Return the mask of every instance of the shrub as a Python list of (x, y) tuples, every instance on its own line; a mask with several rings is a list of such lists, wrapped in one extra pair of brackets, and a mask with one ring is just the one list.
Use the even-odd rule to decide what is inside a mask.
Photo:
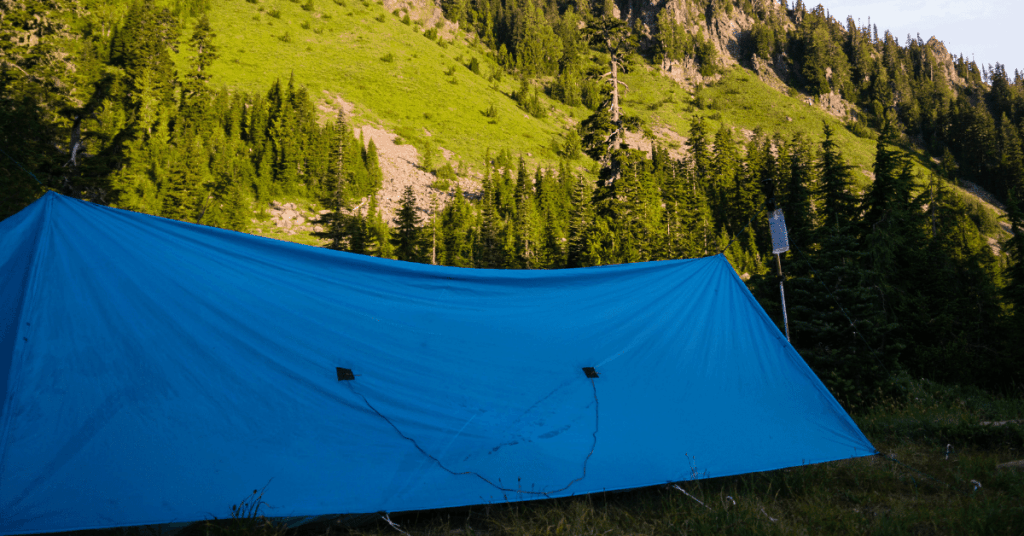
[(565, 140), (560, 149), (561, 156), (569, 160), (578, 160), (582, 155), (582, 142), (575, 128), (571, 128), (567, 134)]
[(396, 58), (394, 54), (390, 52), (380, 57), (380, 61), (384, 62), (385, 63), (390, 63), (394, 62)]
[(286, 32), (282, 35), (277, 38), (282, 42), (287, 43), (291, 43), (293, 42), (293, 38), (290, 32)]
[(302, 9), (306, 11), (313, 11), (314, 9), (314, 5), (313, 0), (308, 0), (302, 5)]
[(469, 63), (469, 69), (473, 72), (478, 75), (480, 74), (480, 65), (479, 60), (474, 56)]
[(498, 111), (495, 105), (492, 103), (487, 109), (481, 112), (484, 116), (495, 120), (498, 116)]
[(386, 18), (386, 15), (382, 13), (375, 17), (375, 20), (382, 23), (385, 22)]
[(307, 30), (311, 29), (311, 25), (309, 21), (303, 21), (300, 25), (301, 28)]
[(873, 131), (862, 121), (850, 121), (845, 123), (845, 127), (853, 134), (858, 137), (866, 139), (877, 139), (877, 134)]
[(401, 20), (402, 23), (406, 25), (410, 25), (411, 24), (411, 20), (409, 15), (407, 11)]
[(435, 40), (437, 37), (438, 33), (436, 29), (435, 28), (431, 28), (426, 30), (423, 34), (427, 39), (431, 40)]
[(446, 162), (444, 166), (441, 167), (437, 170), (436, 175), (440, 180), (449, 181), (457, 181), (457, 175), (454, 169), (450, 163)]
[(280, 19), (281, 15), (280, 11), (276, 9), (274, 9), (267, 12), (267, 14), (271, 17), (275, 18)]
[(445, 75), (448, 76), (452, 76), (454, 75), (456, 71), (456, 67), (455, 66), (451, 66), (450, 68), (445, 71)]

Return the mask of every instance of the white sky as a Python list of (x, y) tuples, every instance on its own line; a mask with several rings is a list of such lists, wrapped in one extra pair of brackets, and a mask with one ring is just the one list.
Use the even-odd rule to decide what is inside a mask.
[[(881, 35), (887, 29), (905, 46), (907, 33), (916, 38), (918, 32), (925, 42), (933, 36), (943, 42), (950, 53), (956, 56), (962, 54), (969, 60), (973, 57), (979, 66), (1000, 63), (1004, 65), (1012, 81), (1015, 68), (1024, 71), (1024, 35), (1020, 34), (1024, 17), (1024, 0), (804, 0), (805, 5), (809, 8), (821, 3), (833, 17), (844, 22), (849, 15), (861, 26), (866, 25), (869, 17)], [(789, 0), (790, 8), (797, 0)]]

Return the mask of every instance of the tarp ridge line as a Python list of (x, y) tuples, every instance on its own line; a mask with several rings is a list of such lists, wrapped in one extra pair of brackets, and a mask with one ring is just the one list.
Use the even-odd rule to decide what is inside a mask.
[(592, 456), (596, 446), (599, 427), (599, 402), (596, 389), (596, 383), (590, 378), (593, 390), (595, 407), (595, 427), (592, 435), (593, 439), (590, 450), (583, 462), (583, 467), (581, 476), (571, 481), (560, 489), (544, 492), (523, 490), (521, 489), (505, 488), (491, 481), (485, 477), (474, 471), (456, 472), (445, 466), (439, 459), (428, 453), (412, 438), (404, 434), (394, 423), (375, 408), (363, 394), (357, 391), (349, 384), (350, 389), (363, 400), (367, 407), (387, 423), (404, 439), (410, 442), (420, 453), (434, 462), (443, 470), (455, 476), (472, 475), (498, 490), (504, 492), (548, 497), (552, 494), (564, 491), (586, 477), (587, 467), (589, 460)]

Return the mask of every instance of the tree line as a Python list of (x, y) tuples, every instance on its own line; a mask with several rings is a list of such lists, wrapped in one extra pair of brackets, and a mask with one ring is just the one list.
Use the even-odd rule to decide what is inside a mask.
[[(406, 191), (393, 229), (375, 202), (382, 178), (375, 145), (358, 140), (344, 115), (321, 126), (308, 93), (294, 80), (272, 82), (264, 95), (211, 90), (207, 71), (218, 55), (202, 3), (179, 5), (198, 18), (183, 39), (180, 13), (143, 2), (133, 2), (121, 26), (75, 16), (72, 2), (47, 0), (54, 13), (29, 46), (17, 31), (34, 25), (29, 8), (7, 12), (0, 42), (5, 58), (0, 77), (0, 119), (5, 157), (0, 169), (2, 216), (13, 214), (47, 188), (132, 210), (244, 231), (253, 212), (280, 194), (315, 199), (332, 209), (324, 236), (331, 248), (410, 261), (475, 268), (556, 269), (725, 254), (771, 315), (780, 314), (765, 209), (783, 207), (795, 249), (784, 258), (794, 344), (842, 401), (859, 406), (898, 390), (901, 374), (1007, 389), (1021, 380), (1020, 342), (1024, 333), (1024, 246), (1018, 232), (1024, 220), (1016, 201), (1021, 194), (1019, 137), (1021, 76), (1010, 82), (1001, 68), (982, 69), (961, 60), (955, 65), (969, 84), (954, 95), (919, 39), (900, 48), (894, 39), (843, 29), (820, 10), (786, 9), (798, 29), (780, 33), (772, 24), (779, 11), (764, 11), (748, 42), (760, 54), (788, 54), (809, 91), (836, 91), (865, 106), (869, 122), (879, 130), (872, 186), (859, 193), (829, 125), (820, 144), (761, 131), (742, 141), (728, 125), (713, 132), (701, 118), (693, 117), (685, 153), (676, 155), (657, 145), (649, 153), (621, 147), (618, 134), (634, 120), (615, 111), (614, 86), (583, 72), (585, 55), (608, 53), (611, 70), (640, 43), (634, 29), (610, 16), (611, 6), (482, 2), (445, 5), (446, 12), (480, 32), (508, 73), (548, 80), (548, 91), (594, 109), (577, 134), (580, 148), (602, 164), (597, 178), (578, 174), (570, 163), (531, 167), (508, 148), (486, 156), (480, 197), (469, 198), (457, 189), (443, 208), (436, 199), (423, 219), (411, 190)], [(1007, 254), (998, 258), (986, 238), (999, 232), (989, 213), (948, 186), (960, 176), (991, 186), (1007, 201), (1013, 237), (999, 245)], [(685, 38), (677, 26), (675, 36), (647, 52), (713, 62), (703, 37)], [(935, 177), (915, 177), (905, 147), (916, 139), (945, 155)], [(175, 74), (170, 50), (186, 46), (188, 69)], [(863, 47), (863, 64), (850, 60), (852, 39)], [(744, 1), (738, 7), (762, 13)]]

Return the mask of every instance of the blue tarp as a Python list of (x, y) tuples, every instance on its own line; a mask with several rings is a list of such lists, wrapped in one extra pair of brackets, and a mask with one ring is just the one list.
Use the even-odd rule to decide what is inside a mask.
[[(504, 271), (427, 266), (330, 251), (103, 207), (51, 193), (0, 225), (0, 533), (35, 533), (223, 518), (254, 489), (264, 490), (265, 514), (279, 517), (410, 510), (555, 497), (760, 471), (868, 455), (876, 450), (764, 313), (723, 256), (556, 271)], [(589, 379), (582, 368), (593, 367), (599, 377)]]

